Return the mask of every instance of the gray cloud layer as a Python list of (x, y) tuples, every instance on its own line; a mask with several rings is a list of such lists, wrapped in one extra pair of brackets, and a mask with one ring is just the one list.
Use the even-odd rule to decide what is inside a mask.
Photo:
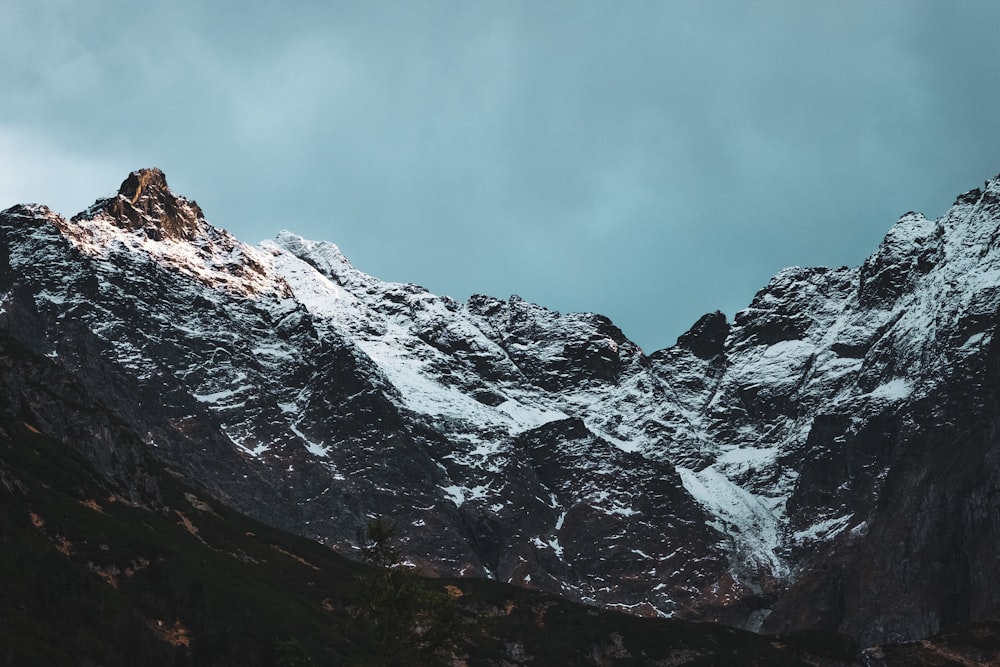
[(731, 315), (783, 266), (858, 264), (900, 214), (912, 209), (939, 216), (957, 194), (1000, 171), (1000, 89), (995, 86), (1000, 5), (988, 2), (587, 2), (215, 3), (9, 0), (0, 5), (0, 206), (36, 199), (70, 215), (113, 188), (134, 167), (160, 165), (176, 190), (199, 200), (210, 220), (252, 243), (284, 229), (338, 243), (356, 266), (385, 279), (410, 281), (461, 299), (474, 292), (521, 295), (555, 309), (602, 311), (648, 350), (668, 345), (701, 313), (718, 308)]

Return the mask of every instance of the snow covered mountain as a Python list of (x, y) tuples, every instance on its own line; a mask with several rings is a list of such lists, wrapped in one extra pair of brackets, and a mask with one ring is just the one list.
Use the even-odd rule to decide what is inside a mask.
[(962, 195), (939, 221), (906, 213), (861, 268), (790, 268), (777, 275), (730, 324), (720, 312), (704, 316), (670, 348), (646, 355), (602, 315), (557, 313), (519, 299), (475, 296), (464, 304), (409, 284), (383, 282), (352, 267), (334, 244), (304, 240), (286, 231), (254, 248), (206, 222), (198, 204), (170, 192), (162, 171), (151, 169), (131, 173), (117, 193), (68, 220), (40, 205), (21, 205), (0, 212), (0, 327), (35, 351), (53, 357), (139, 434), (157, 458), (243, 512), (352, 553), (370, 515), (389, 515), (398, 525), (408, 559), (431, 573), (491, 577), (637, 613), (713, 619), (754, 629), (831, 628), (869, 643), (926, 636), (944, 626), (1000, 613), (1000, 587), (993, 579), (1000, 540), (1000, 448), (997, 441), (999, 355), (993, 344), (1000, 301), (1000, 178)]

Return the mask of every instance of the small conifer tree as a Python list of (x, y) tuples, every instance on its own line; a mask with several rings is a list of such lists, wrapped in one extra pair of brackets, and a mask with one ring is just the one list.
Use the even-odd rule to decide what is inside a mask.
[(276, 648), (278, 656), (276, 663), (277, 667), (317, 667), (315, 663), (300, 640), (294, 636), (286, 640), (280, 640), (276, 642)]
[(362, 625), (367, 656), (359, 657), (356, 664), (366, 665), (411, 666), (451, 664), (451, 658), (461, 641), (469, 635), (470, 624), (462, 617), (456, 599), (443, 589), (437, 590), (402, 562), (399, 551), (393, 546), (394, 525), (379, 517), (369, 521), (367, 528), (367, 542), (363, 548), (363, 558), (378, 570), (358, 579), (352, 617)]

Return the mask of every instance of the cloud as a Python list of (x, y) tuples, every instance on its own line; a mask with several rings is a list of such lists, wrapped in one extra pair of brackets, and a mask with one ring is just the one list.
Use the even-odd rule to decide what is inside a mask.
[[(199, 200), (210, 220), (253, 242), (284, 228), (337, 242), (357, 266), (384, 278), (416, 282), (449, 295), (517, 293), (559, 310), (583, 309), (604, 312), (647, 348), (664, 347), (703, 312), (720, 307), (732, 316), (773, 273), (789, 264), (858, 264), (900, 214), (912, 208), (939, 215), (955, 195), (997, 171), (1000, 100), (991, 69), (1000, 48), (989, 30), (1000, 17), (1000, 5), (984, 2), (701, 3), (451, 2), (421, 3), (196, 3), (185, 0), (140, 6), (97, 0), (75, 2), (14, 0), (5, 6), (5, 40), (0, 40), (0, 69), (8, 95), (0, 112), (7, 142), (20, 142), (7, 161), (8, 188), (46, 192), (40, 164), (85, 165), (71, 188), (95, 186), (82, 205), (112, 188), (133, 168), (155, 164), (165, 170), (174, 188)], [(101, 165), (122, 166), (105, 182)]]
[(0, 209), (21, 203), (41, 203), (68, 217), (80, 212), (100, 196), (113, 193), (130, 169), (123, 167), (127, 162), (104, 156), (81, 155), (64, 146), (50, 144), (43, 138), (36, 137), (21, 128), (0, 125), (0, 154), (6, 157), (0, 161)]

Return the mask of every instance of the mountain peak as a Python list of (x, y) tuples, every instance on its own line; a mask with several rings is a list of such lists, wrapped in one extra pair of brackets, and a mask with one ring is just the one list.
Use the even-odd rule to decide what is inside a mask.
[(197, 203), (171, 191), (162, 170), (152, 167), (130, 172), (115, 195), (102, 198), (67, 222), (60, 216), (45, 216), (81, 251), (90, 256), (106, 256), (118, 252), (144, 254), (165, 267), (170, 267), (208, 286), (247, 296), (269, 293), (285, 297), (291, 294), (284, 279), (274, 273), (270, 260), (258, 251), (242, 243), (227, 231), (210, 225)]
[(724, 349), (724, 343), (730, 331), (730, 327), (725, 314), (718, 310), (702, 316), (689, 330), (677, 338), (677, 345), (689, 350), (696, 356), (703, 359), (710, 359), (722, 353)]
[(116, 196), (99, 200), (86, 211), (74, 217), (74, 221), (81, 219), (91, 219), (103, 213), (112, 218), (116, 226), (131, 231), (142, 229), (154, 240), (169, 238), (180, 240), (194, 240), (204, 222), (203, 212), (195, 202), (174, 194), (168, 186), (165, 174), (157, 167), (134, 170), (122, 183)]
[(118, 192), (119, 196), (125, 196), (134, 205), (145, 190), (158, 193), (170, 193), (165, 174), (157, 167), (139, 169), (132, 172), (122, 183)]

